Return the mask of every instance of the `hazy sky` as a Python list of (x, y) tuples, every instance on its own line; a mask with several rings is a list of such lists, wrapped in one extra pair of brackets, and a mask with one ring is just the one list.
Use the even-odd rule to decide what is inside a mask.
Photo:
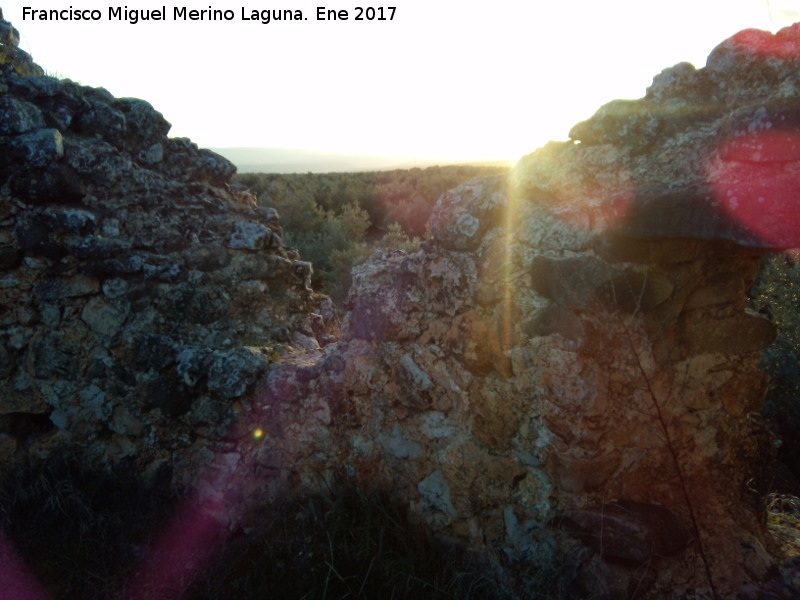
[[(685, 60), (701, 67), (713, 46), (742, 28), (752, 27), (774, 31), (800, 18), (796, 0), (674, 0), (656, 3), (639, 0), (533, 1), (395, 0), (394, 20), (355, 21), (355, 7), (366, 2), (333, 0), (236, 3), (178, 2), (108, 2), (0, 0), (5, 16), (21, 33), (21, 47), (51, 74), (109, 90), (113, 95), (147, 98), (173, 125), (171, 135), (190, 137), (202, 147), (262, 146), (467, 160), (515, 159), (552, 139), (565, 139), (571, 126), (612, 98), (639, 98), (660, 69)], [(46, 21), (23, 19), (22, 6), (38, 9), (98, 9), (99, 21)], [(166, 9), (166, 20), (133, 23), (108, 18), (110, 6), (132, 9)], [(174, 8), (233, 10), (231, 21), (174, 20)], [(300, 9), (308, 20), (263, 22), (241, 18), (266, 9)], [(349, 21), (317, 21), (317, 6), (349, 11)]]

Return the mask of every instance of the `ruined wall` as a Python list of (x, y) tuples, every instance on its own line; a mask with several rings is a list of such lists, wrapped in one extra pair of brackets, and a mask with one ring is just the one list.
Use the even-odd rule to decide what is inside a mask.
[(84, 448), (99, 463), (132, 458), (141, 470), (169, 469), (185, 485), (193, 485), (194, 473), (203, 468), (216, 445), (231, 444), (241, 406), (236, 402), (283, 349), (293, 344), (314, 349), (327, 334), (320, 309), (327, 302), (307, 289), (312, 267), (282, 245), (278, 216), (273, 210), (260, 208), (249, 190), (228, 183), (236, 168), (226, 160), (182, 138), (168, 138), (169, 123), (143, 99), (115, 98), (108, 92), (45, 76), (15, 48), (16, 32), (3, 20), (4, 52), (0, 72), (0, 398), (0, 461), (8, 463), (25, 454), (46, 454), (67, 446)]
[[(770, 443), (753, 414), (761, 407), (766, 381), (757, 368), (761, 349), (773, 339), (772, 324), (745, 311), (746, 290), (759, 268), (759, 253), (720, 242), (632, 238), (593, 231), (551, 212), (552, 206), (532, 199), (522, 190), (500, 192), (497, 182), (479, 180), (443, 196), (434, 215), (445, 223), (470, 223), (469, 228), (434, 229), (433, 241), (415, 256), (379, 255), (357, 271), (343, 341), (326, 350), (331, 379), (341, 378), (344, 398), (333, 405), (330, 420), (341, 440), (342, 463), (366, 485), (390, 486), (433, 529), (469, 540), (471, 544), (502, 547), (522, 560), (552, 560), (556, 551), (551, 521), (563, 516), (609, 558), (651, 564), (653, 572), (675, 566), (656, 565), (654, 554), (685, 552), (675, 564), (688, 585), (703, 585), (703, 566), (696, 547), (684, 550), (693, 531), (692, 509), (715, 575), (734, 590), (745, 578), (762, 579), (772, 565), (762, 545), (764, 533), (746, 489)], [(598, 507), (620, 501), (631, 502), (618, 532), (596, 518)], [(643, 579), (639, 567), (607, 579), (631, 578), (611, 591), (620, 594)], [(654, 505), (669, 509), (651, 523), (646, 515)], [(676, 574), (659, 572), (668, 590), (675, 585)], [(335, 382), (320, 384), (318, 389), (329, 394)], [(641, 518), (647, 533), (633, 535)]]
[[(273, 372), (260, 397), (303, 424), (314, 472), (344, 471), (364, 484), (388, 488), (432, 529), (478, 546), (501, 547), (519, 560), (546, 561), (559, 552), (555, 523), (584, 541), (585, 548), (569, 554), (593, 587), (620, 598), (644, 593), (649, 597), (746, 597), (772, 575), (775, 564), (765, 548), (766, 532), (749, 484), (771, 452), (771, 439), (758, 417), (767, 381), (757, 368), (762, 349), (775, 337), (772, 323), (747, 309), (748, 293), (764, 253), (799, 245), (800, 106), (797, 48), (800, 26), (775, 35), (745, 32), (717, 47), (703, 70), (682, 63), (658, 75), (642, 101), (614, 101), (572, 131), (573, 142), (552, 143), (519, 161), (510, 181), (476, 180), (440, 197), (430, 221), (431, 239), (414, 255), (378, 252), (355, 272), (341, 341), (323, 350), (315, 366)], [(276, 439), (287, 426), (274, 416)]]
[(766, 384), (757, 361), (775, 332), (768, 321), (747, 311), (747, 293), (764, 253), (798, 245), (800, 89), (799, 27), (775, 35), (745, 32), (717, 47), (704, 70), (681, 64), (658, 75), (642, 101), (613, 101), (572, 131), (573, 141), (550, 144), (519, 161), (510, 180), (475, 180), (440, 197), (430, 221), (431, 238), (416, 255), (379, 252), (356, 270), (340, 336), (329, 303), (306, 287), (310, 266), (282, 244), (278, 216), (228, 180), (234, 170), (227, 161), (182, 139), (167, 138), (169, 123), (147, 103), (43, 76), (6, 55), (0, 66), (0, 374), (0, 459), (5, 464), (80, 446), (99, 464), (122, 460), (145, 472), (169, 471), (177, 487), (198, 488), (224, 526), (234, 528), (250, 505), (320, 489), (339, 476), (384, 489), (435, 532), (476, 546), (498, 548), (517, 561), (549, 561), (564, 552), (593, 588), (619, 598), (645, 592), (648, 597), (710, 597), (711, 584), (727, 599), (768, 578), (773, 564), (747, 483), (770, 451), (757, 417)]

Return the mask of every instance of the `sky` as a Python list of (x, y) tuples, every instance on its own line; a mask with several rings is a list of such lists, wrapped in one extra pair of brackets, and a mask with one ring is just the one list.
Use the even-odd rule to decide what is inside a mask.
[[(201, 147), (270, 147), (450, 160), (515, 160), (553, 139), (566, 139), (572, 125), (589, 117), (611, 98), (641, 98), (656, 73), (684, 60), (701, 67), (715, 45), (744, 27), (775, 31), (800, 19), (797, 0), (677, 0), (653, 2), (638, 0), (558, 0), (521, 2), (517, 0), (395, 0), (392, 20), (388, 5), (361, 3), (362, 7), (382, 8), (386, 20), (356, 20), (358, 0), (209, 3), (183, 0), (121, 4), (94, 1), (0, 0), (5, 17), (20, 31), (21, 45), (49, 74), (108, 90), (117, 97), (144, 97), (172, 123), (171, 136), (189, 137)], [(97, 9), (99, 21), (22, 19), (24, 6), (34, 9)], [(137, 22), (109, 17), (110, 8), (165, 11), (166, 20)], [(175, 19), (174, 10), (231, 10), (232, 20)], [(305, 20), (260, 22), (251, 11), (300, 10)], [(347, 13), (348, 20), (317, 20), (318, 6)]]

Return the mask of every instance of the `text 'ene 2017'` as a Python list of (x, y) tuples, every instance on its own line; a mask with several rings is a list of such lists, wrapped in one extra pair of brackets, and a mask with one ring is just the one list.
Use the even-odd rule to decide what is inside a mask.
[[(355, 7), (353, 20), (360, 21), (366, 20), (371, 21), (375, 20), (380, 21), (390, 21), (394, 19), (396, 7)], [(343, 9), (331, 9), (323, 7), (317, 7), (316, 19), (329, 21), (340, 20), (350, 20), (351, 16), (350, 11)]]

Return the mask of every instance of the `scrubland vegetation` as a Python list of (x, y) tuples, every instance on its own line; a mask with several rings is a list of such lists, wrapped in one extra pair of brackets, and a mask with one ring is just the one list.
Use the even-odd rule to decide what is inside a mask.
[(331, 296), (339, 306), (343, 302), (350, 284), (350, 268), (367, 258), (377, 248), (415, 250), (426, 236), (426, 224), (436, 201), (441, 194), (475, 177), (504, 174), (509, 170), (505, 167), (456, 165), (452, 166), (358, 173), (300, 174), (240, 174), (235, 179), (251, 188), (257, 195), (261, 205), (275, 208), (279, 213), (284, 231), (284, 245), (298, 249), (304, 260), (312, 261), (315, 271), (312, 282), (315, 289)]

